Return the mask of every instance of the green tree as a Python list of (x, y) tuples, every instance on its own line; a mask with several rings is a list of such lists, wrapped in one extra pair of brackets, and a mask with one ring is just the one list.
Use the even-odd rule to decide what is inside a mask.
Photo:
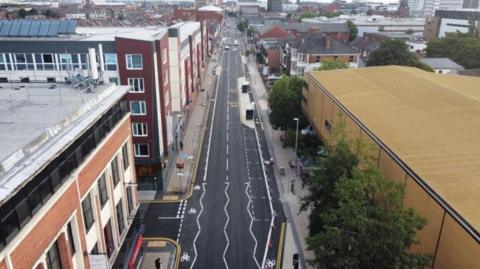
[(425, 226), (426, 220), (420, 216), (411, 208), (403, 208), (404, 188), (401, 184), (385, 179), (366, 153), (368, 149), (361, 140), (350, 141), (346, 138), (344, 122), (334, 127), (334, 134), (331, 142), (327, 144), (329, 154), (322, 159), (316, 173), (307, 184), (311, 193), (304, 198), (302, 209), (310, 208), (310, 234), (307, 238), (308, 249), (313, 251), (315, 258), (309, 262), (320, 268), (421, 268), (429, 264), (431, 258), (424, 254), (412, 253), (408, 250), (410, 246), (417, 244), (416, 233)]
[(18, 17), (21, 18), (25, 18), (27, 14), (27, 11), (23, 8), (22, 8), (18, 10)]
[(347, 20), (346, 24), (349, 30), (349, 41), (351, 41), (355, 39), (357, 37), (358, 33), (358, 29), (356, 25), (350, 20)]
[(300, 16), (301, 20), (303, 18), (313, 18), (319, 15), (310, 12), (306, 12), (304, 13)]
[(343, 69), (348, 69), (349, 67), (349, 65), (345, 63), (343, 63), (337, 60), (325, 60), (327, 61), (323, 61), (319, 67), (315, 68), (315, 70), (326, 70)]
[(385, 30), (384, 31), (384, 27), (382, 24), (378, 29), (379, 32), (384, 32)]
[(428, 57), (446, 57), (454, 61), (468, 69), (475, 68), (480, 68), (480, 39), (473, 37), (468, 34), (458, 33), (448, 33), (445, 37), (433, 40), (427, 43), (426, 53)]
[(432, 72), (432, 69), (426, 65), (420, 62), (414, 53), (410, 52), (407, 44), (403, 41), (399, 39), (388, 39), (383, 41), (377, 49), (370, 54), (367, 60), (367, 66), (397, 65), (417, 67), (426, 71)]
[(35, 9), (33, 8), (31, 9), (27, 12), (29, 16), (30, 15), (37, 15), (40, 13)]
[(295, 124), (293, 118), (298, 117), (300, 120), (299, 125), (303, 127), (305, 120), (301, 107), (302, 89), (305, 83), (299, 76), (283, 76), (281, 79), (276, 81), (273, 86), (268, 97), (268, 102), (270, 110), (269, 119), (271, 125), (275, 129), (285, 130), (291, 128), (295, 128)]
[(48, 18), (53, 18), (57, 17), (57, 14), (53, 11), (51, 9), (47, 9), (46, 11), (45, 9), (44, 15)]

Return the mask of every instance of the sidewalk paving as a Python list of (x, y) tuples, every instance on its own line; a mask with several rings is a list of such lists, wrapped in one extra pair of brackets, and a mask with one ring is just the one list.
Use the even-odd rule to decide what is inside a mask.
[(143, 251), (143, 256), (140, 267), (142, 269), (155, 269), (155, 260), (159, 258), (161, 263), (161, 269), (173, 269), (177, 267), (179, 262), (178, 255), (179, 257), (179, 251), (178, 246), (171, 241), (159, 238), (160, 239), (146, 239), (142, 245)]
[[(271, 153), (275, 160), (277, 180), (282, 198), (282, 202), (286, 204), (288, 222), (286, 232), (283, 260), (283, 268), (292, 268), (292, 257), (295, 252), (300, 254), (300, 268), (304, 268), (307, 266), (305, 260), (313, 259), (313, 253), (306, 250), (306, 241), (305, 239), (308, 234), (308, 213), (304, 211), (300, 212), (301, 202), (300, 198), (307, 194), (307, 189), (302, 189), (302, 184), (301, 180), (296, 180), (294, 188), (295, 192), (294, 195), (290, 190), (290, 179), (294, 177), (294, 170), (289, 168), (289, 161), (295, 159), (295, 154), (293, 149), (289, 148), (283, 148), (281, 140), (282, 131), (273, 130), (268, 120), (268, 95), (254, 58), (250, 57), (247, 64), (252, 87), (260, 114), (262, 118), (265, 134)], [(279, 176), (279, 167), (285, 167), (285, 175)]]
[[(160, 193), (156, 193), (156, 200), (171, 201), (177, 201), (186, 198), (189, 194), (189, 187), (192, 183), (194, 176), (196, 162), (200, 155), (201, 145), (204, 127), (207, 119), (208, 109), (208, 103), (210, 102), (216, 77), (213, 73), (212, 68), (218, 64), (218, 55), (216, 51), (209, 60), (207, 64), (207, 68), (201, 86), (204, 91), (199, 91), (192, 110), (184, 126), (184, 133), (182, 141), (184, 147), (176, 155), (175, 163), (171, 164), (174, 167), (166, 178), (164, 184), (164, 190)], [(180, 169), (176, 167), (176, 163), (184, 163), (184, 168)]]

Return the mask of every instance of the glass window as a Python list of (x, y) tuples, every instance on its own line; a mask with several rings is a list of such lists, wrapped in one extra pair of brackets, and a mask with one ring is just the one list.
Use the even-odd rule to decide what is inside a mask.
[(61, 265), (60, 255), (57, 242), (55, 240), (55, 242), (49, 250), (48, 250), (46, 259), (47, 269), (62, 269), (62, 263)]
[(5, 238), (3, 239), (7, 242), (10, 242), (15, 236), (18, 233), (19, 229), (19, 225), (17, 220), (16, 211), (12, 210), (5, 215), (6, 216), (1, 216), (1, 223), (0, 228), (1, 236)]
[(86, 232), (88, 233), (94, 222), (93, 210), (92, 205), (90, 193), (89, 193), (82, 202), (82, 209)]
[(133, 136), (137, 136), (135, 137), (142, 136), (148, 136), (147, 128), (147, 124), (143, 122), (135, 122), (133, 123), (132, 124), (132, 132)]
[(45, 203), (52, 194), (53, 190), (50, 182), (49, 177), (46, 177), (39, 185), (42, 202)]
[(123, 161), (124, 169), (127, 169), (129, 166), (129, 155), (128, 146), (128, 142), (127, 142), (123, 145), (122, 150)]
[(129, 185), (126, 189), (127, 199), (128, 209), (129, 215), (133, 210), (134, 209), (133, 198), (132, 187), (130, 186)]
[(111, 224), (110, 219), (103, 230), (104, 232), (104, 236), (107, 250), (107, 254), (108, 258), (110, 258), (115, 248), (113, 240), (112, 230), (111, 228)]
[(126, 54), (127, 62), (127, 69), (141, 69), (143, 68), (143, 64), (142, 55), (140, 54)]
[(75, 244), (73, 233), (72, 226), (72, 222), (69, 222), (67, 228), (67, 233), (70, 246), (72, 256), (76, 253), (76, 249)]
[(131, 86), (130, 91), (130, 92), (139, 93), (143, 93), (144, 91), (144, 79), (142, 78), (128, 78), (128, 85)]
[(121, 198), (116, 206), (117, 220), (118, 224), (119, 234), (121, 235), (125, 227), (124, 218), (123, 208), (122, 204), (122, 200)]
[(109, 80), (109, 82), (115, 84), (115, 85), (119, 85), (119, 81), (117, 77), (110, 77)]
[(6, 70), (6, 64), (5, 55), (4, 53), (0, 53), (0, 70)]
[(73, 69), (72, 62), (72, 55), (70, 54), (59, 54), (59, 60), (61, 65), (61, 69), (64, 70), (71, 70)]
[(16, 212), (18, 220), (20, 227), (23, 227), (31, 217), (30, 212), (29, 205), (28, 207), (27, 199), (24, 199), (18, 203), (15, 207)]
[(167, 49), (165, 48), (163, 48), (162, 52), (163, 64), (166, 64), (167, 60)]
[(54, 70), (54, 59), (53, 54), (42, 54), (42, 58), (44, 65), (44, 69), (47, 70)]
[(169, 80), (168, 69), (165, 70), (164, 81), (164, 85), (166, 85), (167, 84)]
[(148, 144), (134, 144), (134, 153), (135, 157), (148, 157), (149, 155), (149, 151)]
[(132, 115), (146, 115), (146, 105), (145, 101), (130, 101), (130, 107)]
[(118, 167), (118, 163), (117, 156), (115, 156), (111, 163), (112, 174), (114, 185), (114, 186), (118, 186), (117, 185), (120, 180), (120, 177)]
[(105, 62), (105, 70), (112, 71), (116, 71), (117, 69), (117, 55), (114, 53), (106, 53), (104, 54)]
[(101, 207), (102, 209), (107, 202), (109, 197), (108, 198), (108, 194), (106, 180), (105, 174), (103, 173), (99, 179), (97, 184), (98, 186), (99, 195)]
[(26, 70), (27, 68), (26, 62), (26, 58), (25, 54), (15, 54), (16, 70)]

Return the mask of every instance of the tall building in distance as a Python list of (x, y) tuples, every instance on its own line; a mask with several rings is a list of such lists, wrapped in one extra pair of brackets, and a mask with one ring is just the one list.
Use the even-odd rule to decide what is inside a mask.
[(110, 84), (94, 86), (88, 81), (73, 85), (58, 83), (0, 83), (0, 121), (10, 123), (0, 125), (0, 137), (2, 144), (0, 155), (0, 268), (91, 268), (90, 259), (99, 259), (111, 267), (127, 235), (131, 221), (138, 208), (136, 193), (136, 182), (133, 160), (130, 113), (127, 104), (123, 99), (129, 87)]
[(479, 0), (464, 0), (463, 3), (463, 8), (466, 9), (476, 9), (480, 8), (479, 2), (480, 2)]
[(460, 9), (463, 7), (464, 1), (465, 0), (425, 0), (424, 12), (422, 13), (426, 16), (434, 16), (437, 9), (450, 10)]
[(268, 0), (267, 3), (267, 11), (270, 12), (282, 12), (282, 0)]

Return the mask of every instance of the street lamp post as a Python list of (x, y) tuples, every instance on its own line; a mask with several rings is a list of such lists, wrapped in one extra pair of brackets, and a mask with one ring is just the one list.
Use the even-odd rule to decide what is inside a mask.
[(291, 189), (294, 194), (294, 187), (297, 175), (298, 163), (298, 156), (297, 152), (298, 146), (298, 135), (299, 119), (300, 118), (296, 117), (292, 119), (295, 121), (296, 121), (296, 125), (295, 142), (295, 164), (294, 168), (295, 168), (294, 176)]

